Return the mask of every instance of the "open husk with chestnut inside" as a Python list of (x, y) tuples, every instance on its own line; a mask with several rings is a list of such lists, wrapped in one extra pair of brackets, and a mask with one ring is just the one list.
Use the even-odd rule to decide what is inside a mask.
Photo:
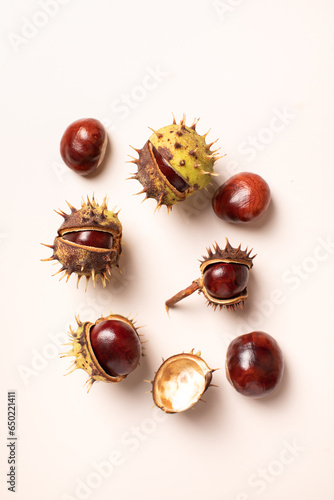
[(108, 210), (106, 197), (101, 205), (96, 202), (93, 195), (91, 201), (88, 196), (86, 203), (83, 199), (81, 208), (77, 209), (68, 203), (71, 213), (67, 214), (61, 210), (57, 213), (62, 216), (64, 220), (52, 245), (43, 245), (53, 249), (53, 255), (43, 261), (59, 261), (61, 267), (55, 274), (63, 273), (60, 279), (67, 277), (67, 281), (73, 272), (77, 275), (77, 285), (83, 275), (87, 279), (86, 287), (91, 277), (94, 285), (99, 275), (104, 288), (114, 266), (119, 267), (119, 259), (121, 254), (122, 226), (118, 218), (118, 212)]
[(71, 350), (62, 354), (62, 357), (72, 356), (75, 358), (67, 373), (68, 374), (77, 369), (83, 369), (89, 376), (86, 384), (89, 390), (95, 381), (101, 381), (115, 383), (122, 381), (126, 377), (138, 366), (142, 352), (142, 347), (140, 337), (134, 325), (133, 321), (121, 315), (112, 314), (108, 316), (99, 318), (95, 323), (87, 322), (82, 323), (79, 318), (76, 318), (78, 327), (76, 331), (70, 328), (70, 341), (67, 345), (71, 345)]
[(197, 291), (204, 294), (208, 304), (216, 309), (218, 307), (224, 307), (235, 310), (237, 306), (243, 308), (244, 302), (248, 296), (247, 284), (248, 284), (249, 271), (253, 265), (253, 259), (255, 256), (250, 255), (252, 251), (247, 249), (241, 251), (241, 245), (237, 248), (232, 247), (226, 237), (226, 246), (222, 250), (217, 243), (211, 248), (207, 249), (208, 255), (204, 256), (200, 266), (201, 277), (193, 281), (191, 285), (176, 294), (165, 303), (167, 311), (179, 301)]
[(140, 181), (143, 188), (138, 194), (145, 194), (145, 199), (152, 198), (156, 200), (157, 204), (156, 209), (159, 209), (164, 204), (169, 212), (175, 204), (183, 201), (198, 190), (204, 188), (211, 182), (212, 177), (218, 175), (214, 171), (214, 164), (220, 157), (218, 153), (219, 149), (211, 150), (216, 141), (206, 144), (207, 133), (201, 136), (196, 132), (197, 118), (190, 127), (185, 125), (185, 114), (178, 125), (173, 114), (173, 123), (156, 130), (151, 129), (153, 133), (145, 144), (142, 149), (132, 148), (138, 153), (139, 158), (132, 157), (131, 163), (135, 164), (139, 170), (129, 178)]
[(155, 405), (167, 413), (177, 413), (182, 412), (194, 406), (211, 384), (213, 369), (211, 369), (201, 357), (201, 353), (193, 350), (189, 353), (183, 353), (172, 356), (163, 362), (159, 368), (152, 383), (153, 387), (152, 392)]

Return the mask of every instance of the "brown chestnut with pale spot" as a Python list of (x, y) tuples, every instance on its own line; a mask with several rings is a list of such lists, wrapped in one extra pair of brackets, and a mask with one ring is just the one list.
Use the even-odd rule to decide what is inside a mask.
[(267, 183), (263, 178), (256, 174), (248, 172), (242, 172), (231, 177), (215, 191), (212, 201), (212, 206), (215, 213), (218, 217), (226, 221), (236, 223), (248, 223), (256, 220), (263, 215), (269, 205), (271, 197), (270, 189)]
[(67, 166), (77, 173), (84, 176), (88, 175), (95, 171), (101, 164), (105, 155), (108, 137), (105, 129), (100, 121), (90, 118), (88, 119), (81, 119), (74, 122), (66, 129), (61, 140), (60, 147), (60, 152), (63, 160)]
[(227, 350), (226, 359), (226, 374), (227, 378), (233, 387), (241, 394), (250, 397), (259, 398), (267, 395), (276, 389), (282, 378), (284, 366), (282, 353), (278, 344), (274, 338), (265, 332), (259, 331), (255, 331), (250, 333), (239, 336), (231, 342)]

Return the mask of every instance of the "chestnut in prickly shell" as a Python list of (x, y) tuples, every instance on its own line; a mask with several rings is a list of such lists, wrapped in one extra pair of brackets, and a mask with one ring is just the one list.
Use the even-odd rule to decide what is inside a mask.
[(242, 172), (231, 177), (216, 190), (212, 200), (212, 206), (215, 213), (218, 217), (228, 222), (239, 223), (246, 223), (254, 221), (261, 217), (268, 207), (270, 202), (271, 196), (269, 187), (267, 183), (263, 178), (256, 174), (248, 172)]

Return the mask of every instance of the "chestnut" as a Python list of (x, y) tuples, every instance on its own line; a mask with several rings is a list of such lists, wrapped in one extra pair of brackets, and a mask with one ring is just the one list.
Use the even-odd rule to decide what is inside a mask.
[(226, 374), (227, 378), (233, 387), (241, 394), (250, 397), (259, 398), (267, 395), (273, 391), (278, 385), (282, 377), (284, 366), (281, 349), (275, 339), (267, 333), (260, 331), (256, 331), (239, 336), (230, 343), (227, 350), (226, 359)]
[(135, 369), (139, 362), (141, 354), (141, 345), (139, 337), (132, 323), (123, 318), (114, 316), (103, 320), (92, 327), (90, 331), (90, 340), (93, 351), (100, 365), (106, 373), (112, 377), (125, 377)]
[(231, 299), (240, 295), (246, 288), (248, 282), (249, 272), (249, 268), (245, 264), (222, 262), (213, 264), (206, 267), (203, 273), (203, 285), (209, 296), (219, 299)]
[(89, 118), (87, 119), (80, 119), (72, 123), (65, 131), (62, 137), (60, 145), (60, 151), (62, 158), (66, 165), (78, 174), (85, 176), (93, 172), (99, 167), (103, 160), (105, 153), (108, 139), (106, 131), (102, 124), (96, 119)]
[(255, 221), (265, 212), (269, 205), (271, 197), (270, 189), (266, 181), (260, 176), (256, 174), (248, 172), (242, 172), (231, 177), (215, 191), (212, 201), (212, 206), (215, 213), (218, 217), (228, 222), (241, 223), (245, 223)]
[(209, 388), (212, 378), (212, 373), (216, 370), (210, 368), (201, 356), (201, 351), (194, 353), (194, 348), (188, 353), (182, 353), (174, 355), (164, 361), (157, 371), (152, 382), (153, 386), (152, 394), (155, 405), (167, 413), (179, 413), (193, 407), (201, 398), (204, 392)]

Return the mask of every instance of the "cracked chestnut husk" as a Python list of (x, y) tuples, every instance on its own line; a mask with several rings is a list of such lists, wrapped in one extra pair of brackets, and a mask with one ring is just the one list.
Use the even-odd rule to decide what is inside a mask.
[(61, 357), (74, 356), (75, 358), (66, 375), (77, 369), (82, 369), (88, 373), (89, 377), (86, 383), (89, 391), (95, 381), (101, 381), (115, 383), (122, 381), (126, 377), (138, 366), (142, 352), (140, 337), (132, 321), (124, 316), (112, 314), (106, 317), (99, 318), (95, 323), (87, 322), (82, 323), (79, 318), (76, 318), (78, 328), (75, 332), (71, 327), (69, 335), (71, 340), (67, 345), (72, 347), (70, 351), (63, 353)]
[(183, 353), (172, 356), (163, 362), (156, 373), (153, 381), (152, 394), (155, 405), (167, 413), (177, 413), (182, 412), (194, 406), (211, 384), (212, 374), (215, 370), (210, 368), (202, 358), (200, 352), (194, 353), (194, 349), (189, 353)]
[(215, 174), (213, 168), (215, 162), (218, 158), (218, 149), (212, 152), (211, 147), (216, 141), (209, 144), (205, 141), (207, 134), (199, 135), (196, 131), (197, 120), (189, 127), (185, 125), (185, 114), (178, 125), (174, 118), (172, 124), (156, 130), (151, 129), (153, 133), (142, 149), (135, 149), (139, 156), (138, 160), (132, 157), (132, 163), (137, 165), (138, 171), (129, 178), (138, 180), (144, 188), (138, 194), (145, 194), (145, 199), (152, 198), (157, 201), (157, 209), (165, 204), (169, 212), (173, 205), (184, 200), (190, 195), (207, 185)]
[(207, 249), (208, 255), (204, 256), (200, 266), (201, 276), (185, 289), (179, 292), (165, 303), (167, 311), (178, 302), (196, 291), (203, 293), (207, 300), (207, 304), (211, 306), (215, 309), (224, 307), (235, 310), (238, 307), (243, 307), (244, 303), (248, 296), (247, 283), (248, 283), (249, 271), (253, 265), (253, 259), (255, 256), (250, 255), (252, 251), (247, 249), (241, 251), (241, 245), (237, 248), (232, 247), (226, 237), (226, 246), (222, 250), (216, 242), (213, 246), (213, 250)]
[(260, 331), (255, 331), (250, 333), (239, 336), (230, 343), (227, 350), (226, 359), (226, 375), (228, 380), (237, 392), (245, 396), (256, 398), (264, 397), (274, 391), (281, 381), (284, 369), (284, 363), (281, 350), (275, 339), (267, 333)]
[(64, 218), (64, 222), (58, 230), (58, 235), (55, 239), (53, 245), (45, 245), (53, 250), (53, 254), (50, 258), (41, 260), (46, 261), (58, 260), (62, 267), (54, 274), (63, 273), (60, 280), (67, 276), (67, 282), (72, 272), (78, 275), (77, 286), (82, 276), (86, 276), (87, 281), (86, 290), (90, 276), (95, 286), (96, 278), (100, 276), (104, 288), (114, 266), (119, 267), (118, 263), (121, 252), (122, 226), (118, 218), (118, 213), (108, 210), (106, 197), (101, 205), (97, 204), (93, 196), (91, 201), (87, 196), (87, 202), (82, 201), (81, 209), (77, 209), (68, 203), (71, 213), (67, 214), (62, 211), (56, 212)]

